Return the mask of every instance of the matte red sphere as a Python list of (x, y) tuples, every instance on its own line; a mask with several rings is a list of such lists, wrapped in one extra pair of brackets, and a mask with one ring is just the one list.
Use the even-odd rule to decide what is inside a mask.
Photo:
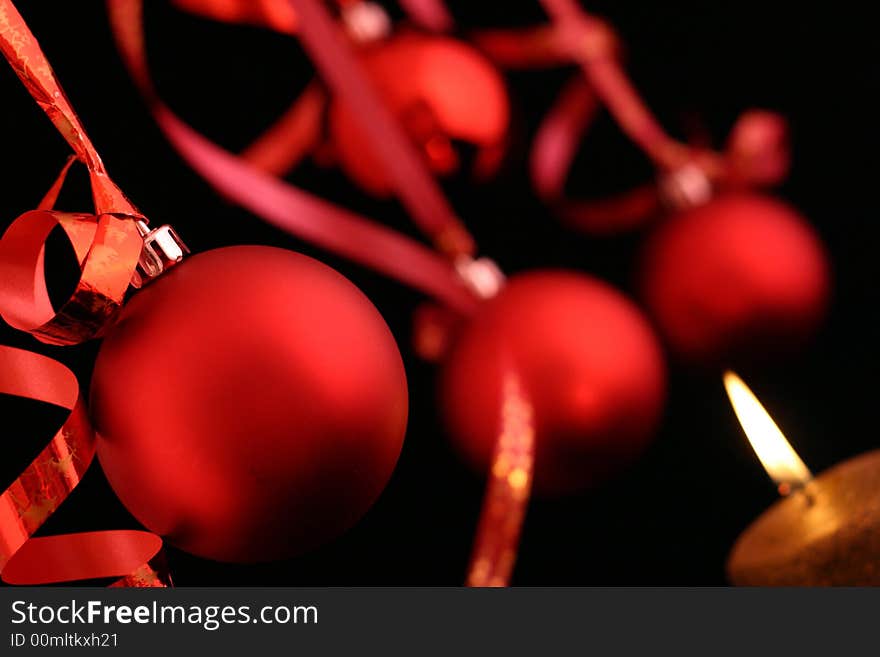
[(344, 277), (314, 259), (281, 249), (251, 246), (218, 249), (192, 257), (131, 298), (100, 349), (92, 382), (91, 409), (99, 436), (98, 455), (112, 487), (128, 510), (143, 524), (186, 552), (221, 561), (250, 562), (289, 557), (328, 541), (352, 526), (378, 498), (394, 468), (404, 439), (408, 402), (405, 374), (396, 343), (380, 315), (367, 298)]
[(811, 333), (823, 316), (829, 294), (829, 267), (822, 243), (802, 216), (785, 203), (760, 195), (732, 195), (719, 198), (668, 220), (651, 238), (644, 254), (640, 280), (645, 300), (671, 347), (688, 360), (715, 365), (758, 356), (796, 345)]
[(443, 408), (454, 444), (472, 466), (486, 472), (499, 433), (503, 380), (507, 372), (514, 372), (533, 407), (536, 433), (535, 490), (552, 494), (568, 493), (597, 484), (641, 453), (650, 441), (661, 416), (665, 394), (665, 368), (661, 349), (648, 323), (636, 306), (607, 284), (592, 278), (562, 271), (540, 271), (514, 276), (496, 297), (486, 302), (456, 341), (446, 363), (442, 383)]
[[(470, 46), (451, 38), (411, 33), (403, 33), (367, 49), (360, 55), (367, 72), (390, 109), (400, 119), (408, 133), (423, 153), (430, 167), (438, 175), (452, 174), (459, 166), (459, 156), (450, 140), (460, 140), (484, 149), (497, 149), (505, 136), (509, 120), (509, 105), (503, 80), (492, 64)], [(339, 101), (330, 106), (329, 121), (330, 135), (342, 167), (361, 186), (372, 193), (382, 196), (391, 192), (391, 183), (372, 145), (348, 107)]]

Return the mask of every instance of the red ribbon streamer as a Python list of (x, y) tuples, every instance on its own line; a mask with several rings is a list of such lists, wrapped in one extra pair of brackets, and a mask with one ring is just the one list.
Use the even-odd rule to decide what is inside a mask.
[[(9, 324), (52, 344), (74, 344), (101, 334), (121, 306), (143, 247), (133, 219), (143, 219), (110, 178), (32, 33), (9, 0), (0, 0), (0, 49), (29, 91), (89, 170), (96, 215), (65, 213), (52, 210), (73, 160), (69, 160), (37, 209), (16, 219), (0, 239), (0, 314)], [(163, 561), (161, 538), (143, 531), (109, 531), (30, 538), (76, 487), (95, 456), (95, 439), (74, 374), (58, 362), (30, 352), (0, 345), (0, 392), (60, 406), (71, 411), (64, 424), (37, 457), (0, 497), (0, 577), (10, 584), (44, 584), (114, 577), (114, 586), (165, 586), (171, 583)], [(45, 239), (54, 227), (60, 226), (69, 238), (81, 268), (81, 277), (71, 298), (57, 310), (52, 307), (46, 287), (43, 268)]]
[(147, 64), (143, 27), (143, 0), (108, 0), (107, 6), (113, 32), (124, 61), (139, 88), (149, 103), (159, 127), (183, 158), (223, 195), (271, 223), (295, 235), (369, 267), (433, 296), (461, 312), (471, 312), (478, 302), (449, 263), (426, 247), (395, 231), (311, 195), (256, 168), (202, 136), (179, 118), (161, 101), (154, 89)]
[(301, 24), (300, 39), (322, 76), (340, 100), (348, 104), (365, 135), (371, 140), (374, 151), (381, 160), (394, 185), (397, 195), (421, 230), (427, 235), (441, 252), (452, 258), (473, 255), (476, 247), (472, 238), (456, 216), (435, 179), (428, 170), (422, 158), (392, 114), (385, 106), (356, 57), (342, 30), (338, 26), (320, 0), (288, 0), (296, 10)]
[(32, 96), (43, 109), (83, 163), (87, 165), (91, 178), (95, 209), (98, 214), (117, 213), (140, 216), (136, 209), (107, 175), (103, 163), (71, 106), (37, 41), (18, 12), (9, 0), (4, 0), (0, 5), (0, 49)]
[(78, 484), (94, 458), (95, 439), (75, 377), (68, 369), (56, 361), (28, 351), (0, 346), (0, 392), (59, 406), (71, 411), (62, 426), (36, 458), (0, 497), (0, 576), (8, 584), (35, 585), (115, 577), (114, 586), (170, 586), (170, 578), (164, 565), (161, 538), (148, 532), (121, 530), (30, 538)]
[[(94, 215), (53, 211), (53, 206), (73, 160), (69, 160), (37, 210), (25, 213), (12, 222), (0, 240), (0, 315), (10, 326), (30, 333), (42, 342), (59, 345), (76, 344), (101, 335), (121, 307), (144, 243), (128, 217), (111, 214)], [(55, 227), (61, 227), (69, 239), (81, 269), (80, 278), (70, 298), (58, 309), (53, 308), (46, 288), (44, 264), (44, 244)]]
[(508, 585), (515, 563), (523, 524), (530, 496), (533, 476), (535, 443), (534, 410), (525, 395), (518, 377), (509, 369), (503, 383), (502, 404), (499, 437), (495, 447), (472, 555), (465, 585), (476, 587), (499, 587)]
[[(530, 170), (536, 193), (571, 227), (594, 234), (612, 233), (635, 228), (656, 215), (660, 205), (660, 196), (655, 183), (643, 185), (617, 196), (597, 199), (573, 199), (565, 196), (564, 184), (580, 142), (601, 107), (595, 91), (584, 76), (579, 76), (565, 87), (541, 123), (533, 143), (530, 160)], [(568, 64), (583, 57), (616, 57), (619, 49), (615, 35), (606, 25), (595, 19), (572, 26), (569, 13), (558, 24), (513, 28), (480, 30), (472, 35), (473, 43), (497, 65), (506, 69), (540, 69)], [(441, 0), (425, 0), (425, 5), (442, 6)]]
[(315, 145), (319, 136), (326, 100), (323, 90), (316, 84), (310, 84), (282, 116), (248, 147), (241, 154), (242, 158), (258, 169), (276, 176), (284, 176), (298, 164)]
[(530, 162), (531, 175), (536, 191), (543, 200), (552, 205), (561, 219), (571, 226), (595, 234), (612, 233), (635, 228), (656, 215), (662, 205), (657, 185), (652, 182), (618, 196), (585, 200), (567, 198), (564, 193), (565, 180), (584, 134), (600, 109), (595, 93), (582, 77), (578, 76), (568, 83), (559, 96), (555, 104), (545, 116), (533, 141)]
[[(141, 254), (142, 240), (132, 219), (144, 219), (107, 175), (104, 165), (66, 97), (37, 41), (10, 0), (1, 0), (0, 5), (0, 49), (26, 87), (89, 171), (96, 215), (60, 213), (51, 210), (67, 169), (62, 174), (37, 211), (26, 213), (14, 221), (0, 241), (0, 315), (13, 327), (29, 332), (42, 341), (53, 344), (75, 344), (99, 335), (120, 307)], [(53, 309), (47, 294), (43, 272), (44, 242), (53, 228), (60, 225), (70, 239), (82, 269), (81, 278), (71, 298), (57, 311)]]
[(580, 66), (596, 92), (615, 117), (622, 130), (661, 168), (674, 169), (686, 162), (688, 158), (687, 149), (670, 138), (642, 101), (637, 92), (620, 67), (616, 57), (602, 48), (594, 48), (588, 38), (589, 33), (601, 25), (573, 0), (539, 0), (557, 28), (559, 37), (568, 47), (574, 59)]

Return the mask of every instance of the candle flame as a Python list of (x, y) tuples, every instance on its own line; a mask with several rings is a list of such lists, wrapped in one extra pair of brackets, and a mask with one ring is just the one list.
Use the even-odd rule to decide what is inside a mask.
[(723, 376), (724, 384), (734, 410), (752, 447), (769, 475), (777, 485), (781, 494), (786, 495), (792, 490), (805, 486), (812, 478), (812, 474), (791, 446), (782, 432), (760, 402), (738, 375), (731, 371), (726, 371)]

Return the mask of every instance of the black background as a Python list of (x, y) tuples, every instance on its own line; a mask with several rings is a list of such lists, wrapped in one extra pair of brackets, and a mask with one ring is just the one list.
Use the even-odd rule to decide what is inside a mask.
[[(825, 238), (834, 266), (834, 301), (823, 330), (798, 358), (741, 371), (815, 472), (876, 445), (874, 360), (870, 349), (876, 324), (874, 281), (878, 278), (875, 213), (878, 97), (877, 47), (869, 16), (855, 1), (816, 6), (764, 2), (590, 2), (590, 8), (616, 23), (627, 45), (630, 72), (664, 125), (683, 138), (689, 125), (702, 124), (720, 141), (741, 110), (754, 106), (780, 110), (790, 119), (794, 138), (794, 171), (779, 193), (802, 209)], [(177, 584), (414, 584), (455, 585), (462, 582), (482, 494), (482, 481), (459, 464), (449, 450), (434, 403), (435, 369), (410, 352), (410, 319), (418, 294), (285, 235), (219, 198), (183, 165), (158, 132), (118, 61), (100, 1), (16, 2), (35, 32), (116, 181), (155, 223), (173, 223), (195, 251), (239, 243), (275, 244), (314, 255), (349, 276), (377, 305), (399, 341), (409, 374), (411, 413), (407, 441), (394, 477), (376, 506), (354, 530), (325, 548), (289, 562), (246, 567), (211, 563), (168, 549)], [(721, 584), (725, 555), (735, 537), (776, 495), (739, 430), (716, 373), (686, 370), (671, 361), (670, 395), (664, 424), (649, 452), (615, 481), (581, 496), (562, 500), (536, 500), (530, 508), (514, 583), (522, 585), (611, 584)], [(146, 2), (149, 55), (161, 93), (186, 120), (229, 149), (241, 149), (289, 104), (311, 76), (311, 67), (294, 39), (260, 30), (217, 24), (176, 12), (163, 0)], [(593, 240), (562, 229), (527, 190), (526, 150), (537, 123), (572, 69), (510, 74), (507, 79), (514, 109), (511, 153), (499, 178), (478, 186), (462, 177), (445, 185), (452, 201), (482, 246), (508, 273), (548, 264), (599, 274), (632, 294), (633, 260), (642, 236)], [(9, 69), (0, 66), (0, 125), (3, 131), (0, 227), (37, 204), (65, 158), (68, 149)], [(585, 195), (621, 189), (651, 174), (645, 162), (604, 116), (585, 143), (568, 186), (571, 192)], [(44, 408), (0, 397), (3, 438), (0, 487), (8, 484), (39, 450), (58, 418)], [(97, 466), (40, 533), (138, 526), (113, 497)], [(324, 197), (376, 217), (413, 234), (399, 205), (367, 198), (339, 173), (306, 163), (290, 179)], [(462, 28), (528, 24), (544, 20), (536, 2), (451, 2), (450, 6)], [(2, 326), (0, 342), (35, 349), (71, 365), (86, 387), (97, 344), (62, 349), (45, 346)], [(62, 198), (65, 209), (90, 209), (85, 177), (80, 172)]]

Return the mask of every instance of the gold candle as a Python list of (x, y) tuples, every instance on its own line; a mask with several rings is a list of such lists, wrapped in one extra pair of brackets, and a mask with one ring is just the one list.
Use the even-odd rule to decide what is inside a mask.
[(742, 380), (734, 372), (724, 374), (724, 383), (734, 409), (750, 443), (783, 497), (763, 513), (739, 536), (730, 553), (727, 565), (728, 578), (736, 585), (759, 586), (785, 586), (880, 585), (880, 449), (841, 462), (814, 478), (768, 413)]

